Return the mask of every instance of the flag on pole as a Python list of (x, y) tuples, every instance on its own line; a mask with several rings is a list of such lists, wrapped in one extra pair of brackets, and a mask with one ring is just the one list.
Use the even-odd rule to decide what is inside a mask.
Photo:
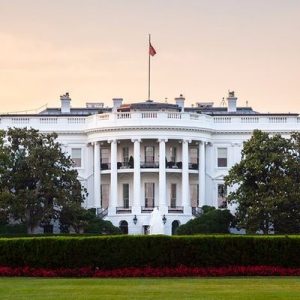
[(149, 53), (152, 57), (153, 56), (156, 54), (156, 50), (154, 48), (151, 44), (150, 42), (149, 45)]

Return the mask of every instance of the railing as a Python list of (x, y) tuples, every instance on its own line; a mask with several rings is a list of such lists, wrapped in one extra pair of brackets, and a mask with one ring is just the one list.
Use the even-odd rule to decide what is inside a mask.
[(101, 220), (102, 219), (106, 216), (107, 216), (108, 212), (108, 208), (98, 208), (97, 211), (97, 218), (98, 216)]
[(56, 118), (52, 117), (44, 117), (39, 119), (41, 124), (57, 124), (57, 118), (55, 117)]
[(178, 112), (174, 113), (168, 113), (167, 118), (170, 119), (181, 119), (181, 113), (176, 113)]
[(79, 118), (81, 117), (75, 117), (71, 118), (71, 117), (67, 119), (69, 124), (84, 124), (85, 122), (85, 118), (83, 117)]
[(154, 118), (157, 118), (158, 113), (156, 112), (142, 112), (142, 117), (143, 119), (148, 118), (152, 118), (150, 119)]
[(140, 168), (159, 168), (159, 162), (157, 161), (151, 162), (147, 162), (143, 161), (140, 166), (142, 167)]
[(181, 161), (179, 162), (166, 162), (166, 168), (169, 169), (182, 169), (182, 163)]
[(192, 215), (196, 217), (199, 217), (203, 212), (201, 208), (199, 207), (192, 207)]
[(127, 113), (117, 113), (117, 119), (130, 119), (131, 117), (131, 113), (129, 112), (125, 112)]
[(112, 169), (111, 168), (111, 163), (101, 163), (100, 166), (101, 171), (108, 170)]
[(125, 162), (117, 162), (117, 169), (130, 169), (134, 168), (134, 164), (133, 163)]
[(189, 163), (189, 169), (194, 170), (198, 170), (199, 166), (198, 163)]
[(141, 208), (141, 212), (144, 213), (149, 213), (153, 211), (156, 206), (142, 206)]
[(169, 206), (168, 208), (168, 212), (171, 213), (183, 213), (184, 209), (183, 206)]
[(231, 117), (214, 117), (214, 123), (231, 123)]
[(126, 213), (131, 213), (132, 211), (131, 207), (127, 206), (129, 207), (116, 207), (116, 212), (117, 214)]
[(272, 123), (285, 123), (287, 122), (287, 118), (285, 117), (269, 117), (269, 122)]

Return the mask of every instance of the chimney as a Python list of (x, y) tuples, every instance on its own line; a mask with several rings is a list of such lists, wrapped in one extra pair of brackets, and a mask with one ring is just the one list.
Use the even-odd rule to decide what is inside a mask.
[(233, 113), (237, 111), (236, 103), (237, 101), (237, 97), (235, 97), (235, 92), (233, 91), (228, 91), (228, 95), (227, 99), (228, 105), (227, 109), (228, 113)]
[(111, 99), (113, 100), (113, 112), (117, 112), (117, 109), (122, 105), (123, 99), (124, 98), (115, 98)]
[(66, 113), (66, 114), (70, 113), (70, 111), (71, 105), (70, 107), (71, 97), (70, 99), (69, 94), (68, 92), (65, 94), (60, 96), (61, 104), (61, 113)]
[(176, 98), (175, 99), (176, 105), (181, 108), (181, 112), (184, 112), (184, 105), (185, 99), (181, 93), (180, 96)]

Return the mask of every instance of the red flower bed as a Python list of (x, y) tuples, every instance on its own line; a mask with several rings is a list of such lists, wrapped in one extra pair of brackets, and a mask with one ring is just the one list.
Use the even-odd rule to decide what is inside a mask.
[(102, 278), (107, 277), (111, 278), (120, 277), (184, 277), (188, 276), (207, 277), (234, 276), (300, 276), (300, 268), (291, 268), (268, 266), (238, 266), (210, 268), (191, 267), (181, 266), (173, 268), (155, 268), (151, 267), (139, 268), (128, 268), (109, 270), (93, 269), (89, 267), (74, 269), (63, 268), (59, 269), (32, 268), (28, 267), (19, 267), (15, 268), (2, 266), (4, 267), (0, 267), (0, 276), (19, 276), (42, 277), (98, 277)]

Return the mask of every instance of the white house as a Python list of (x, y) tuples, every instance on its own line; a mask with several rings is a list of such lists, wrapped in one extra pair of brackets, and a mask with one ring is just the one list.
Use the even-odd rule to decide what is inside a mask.
[(264, 114), (253, 111), (251, 107), (237, 107), (237, 99), (232, 91), (227, 98), (227, 107), (214, 107), (212, 103), (198, 103), (192, 107), (185, 107), (185, 98), (180, 95), (173, 104), (155, 102), (151, 100), (129, 104), (123, 104), (123, 99), (113, 99), (113, 108), (107, 108), (101, 103), (87, 103), (85, 108), (72, 108), (70, 98), (68, 93), (60, 97), (61, 108), (48, 108), (36, 114), (4, 114), (0, 116), (0, 129), (11, 127), (32, 127), (44, 132), (56, 132), (65, 152), (70, 154), (74, 161), (74, 166), (78, 171), (80, 180), (87, 189), (89, 194), (84, 204), (85, 208), (96, 208), (99, 215), (130, 234), (148, 234), (152, 210), (157, 207), (162, 219), (165, 234), (172, 234), (179, 224), (185, 223), (199, 213), (199, 206), (208, 205), (222, 208), (226, 207), (223, 179), (233, 165), (240, 160), (243, 142), (249, 139), (254, 129), (260, 129), (272, 133), (289, 134), (300, 129), (300, 118), (298, 114)]

